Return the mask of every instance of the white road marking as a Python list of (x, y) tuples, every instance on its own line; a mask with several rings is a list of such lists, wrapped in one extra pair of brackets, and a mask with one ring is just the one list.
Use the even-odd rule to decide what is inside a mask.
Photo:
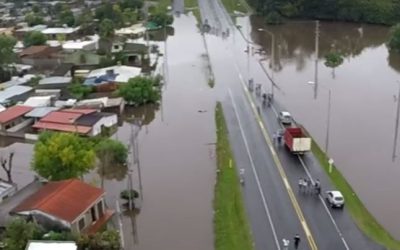
[(263, 191), (261, 187), (261, 182), (260, 184), (259, 176), (256, 170), (253, 159), (251, 155), (247, 140), (244, 134), (244, 131), (238, 114), (237, 107), (233, 99), (232, 93), (230, 89), (228, 89), (230, 97), (238, 124), (240, 129), (241, 135), (244, 142), (245, 146), (250, 162), (252, 169), (253, 174), (255, 178), (257, 185), (259, 191), (261, 196), (265, 212), (266, 212), (271, 229), (273, 233), (273, 235), (277, 249), (280, 250), (280, 245), (277, 236), (275, 228), (270, 214), (268, 205)]

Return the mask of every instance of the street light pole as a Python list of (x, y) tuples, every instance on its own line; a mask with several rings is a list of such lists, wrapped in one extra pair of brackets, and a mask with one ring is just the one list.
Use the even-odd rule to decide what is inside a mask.
[(318, 89), (318, 66), (319, 48), (319, 38), (320, 34), (319, 27), (319, 22), (320, 21), (316, 20), (315, 35), (315, 64), (314, 81), (315, 85), (314, 86), (314, 99), (318, 98), (317, 97)]
[(270, 61), (272, 66), (271, 75), (271, 90), (272, 98), (274, 95), (274, 79), (275, 61), (275, 35), (271, 32), (267, 30), (260, 28), (259, 27), (258, 31), (266, 32), (267, 34), (271, 36), (271, 61)]

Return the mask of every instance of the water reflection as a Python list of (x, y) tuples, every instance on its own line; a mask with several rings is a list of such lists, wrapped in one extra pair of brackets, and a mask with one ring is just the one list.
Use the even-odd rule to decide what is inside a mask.
[(159, 110), (160, 106), (159, 104), (149, 104), (138, 107), (127, 106), (122, 116), (123, 121), (130, 123), (134, 122), (133, 118), (137, 118), (141, 121), (141, 125), (147, 125), (149, 124), (155, 119), (156, 113)]
[[(275, 49), (275, 63), (281, 66), (287, 63), (294, 63), (298, 71), (303, 71), (308, 61), (315, 52), (315, 40), (316, 26), (314, 21), (295, 21), (276, 26), (265, 26), (262, 18), (253, 16), (250, 20), (252, 25), (251, 37), (256, 43), (261, 45), (263, 49), (268, 55), (272, 55), (272, 50)], [(325, 57), (325, 55), (333, 50), (341, 53), (347, 59), (360, 55), (364, 49), (369, 48), (377, 47), (383, 44), (387, 41), (389, 29), (385, 27), (374, 25), (367, 25), (346, 23), (320, 22), (319, 57), (320, 59)], [(271, 36), (266, 32), (259, 32), (259, 29), (264, 29), (269, 31), (275, 36), (275, 47), (271, 49)], [(393, 58), (389, 58), (389, 61), (395, 59), (396, 70), (400, 68), (400, 59), (392, 54)], [(283, 67), (275, 67), (274, 71), (280, 71)]]

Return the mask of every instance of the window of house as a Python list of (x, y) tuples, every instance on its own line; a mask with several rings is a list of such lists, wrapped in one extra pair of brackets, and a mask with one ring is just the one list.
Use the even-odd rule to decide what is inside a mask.
[(79, 221), (78, 223), (79, 229), (80, 230), (84, 229), (85, 225), (85, 219), (83, 216)]

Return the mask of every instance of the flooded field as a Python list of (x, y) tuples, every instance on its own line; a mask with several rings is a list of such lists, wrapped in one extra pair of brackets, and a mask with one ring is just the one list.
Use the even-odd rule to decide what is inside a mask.
[[(262, 19), (252, 18), (250, 35), (254, 42), (261, 45), (266, 52), (266, 59), (262, 63), (279, 87), (275, 92), (276, 98), (288, 108), (298, 122), (302, 123), (312, 134), (323, 148), (325, 147), (327, 128), (328, 94), (331, 89), (331, 114), (328, 152), (343, 173), (369, 209), (386, 228), (396, 237), (400, 239), (399, 201), (396, 197), (400, 186), (400, 165), (399, 160), (400, 149), (394, 145), (400, 141), (395, 138), (397, 105), (399, 88), (400, 55), (389, 52), (385, 44), (389, 31), (387, 27), (357, 24), (320, 22), (319, 57), (316, 72), (315, 65), (315, 22), (306, 21), (292, 22), (279, 26), (265, 27)], [(331, 51), (338, 51), (344, 55), (344, 63), (335, 69), (325, 66), (325, 55)], [(270, 83), (258, 65), (253, 64), (250, 73), (270, 91)], [(258, 29), (264, 29), (273, 33), (275, 40), (275, 47), (271, 48), (271, 35)], [(244, 18), (237, 21), (244, 27), (249, 26), (248, 20)], [(317, 72), (318, 89), (309, 83), (314, 81)], [(271, 53), (275, 54), (274, 60), (271, 60)]]

